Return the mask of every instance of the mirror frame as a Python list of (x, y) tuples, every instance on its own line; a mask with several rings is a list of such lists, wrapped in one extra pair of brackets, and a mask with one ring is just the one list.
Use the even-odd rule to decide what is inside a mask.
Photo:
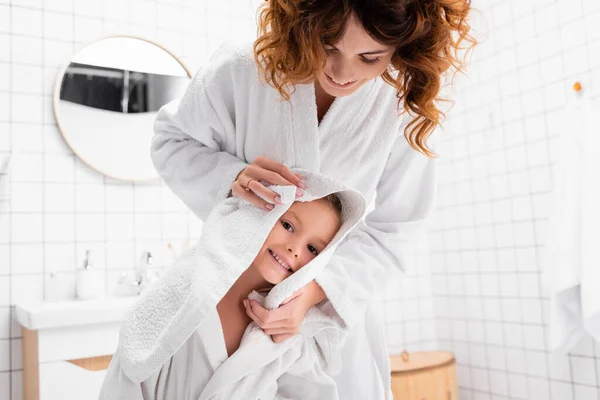
[(92, 169), (110, 178), (127, 182), (139, 182), (144, 183), (153, 182), (160, 179), (157, 173), (157, 178), (143, 179), (133, 179), (121, 176), (117, 176), (106, 173), (99, 168), (91, 164), (81, 155), (77, 153), (69, 141), (68, 136), (60, 122), (58, 107), (60, 98), (60, 91), (64, 75), (70, 64), (72, 57), (84, 48), (96, 42), (110, 38), (131, 38), (141, 40), (149, 43), (158, 47), (174, 58), (181, 66), (190, 80), (192, 79), (192, 74), (182, 60), (172, 52), (165, 47), (154, 41), (136, 35), (116, 34), (101, 37), (88, 42), (78, 50), (74, 52), (64, 66), (60, 68), (55, 81), (53, 97), (53, 114), (57, 127), (63, 138), (73, 153), (85, 164)]

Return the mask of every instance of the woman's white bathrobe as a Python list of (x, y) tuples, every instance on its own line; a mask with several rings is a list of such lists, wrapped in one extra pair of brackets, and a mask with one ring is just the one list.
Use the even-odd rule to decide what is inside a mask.
[(384, 335), (382, 322), (368, 308), (374, 293), (380, 293), (388, 280), (405, 267), (404, 255), (413, 241), (423, 230), (425, 220), (432, 210), (436, 185), (436, 160), (428, 158), (411, 148), (404, 137), (405, 122), (399, 115), (395, 90), (378, 78), (365, 84), (350, 96), (336, 98), (319, 125), (313, 84), (296, 85), (290, 101), (282, 100), (279, 93), (261, 80), (250, 46), (242, 47), (223, 47), (214, 55), (209, 64), (195, 75), (182, 99), (163, 106), (157, 115), (152, 146), (152, 157), (157, 171), (167, 184), (197, 216), (204, 220), (217, 203), (226, 197), (237, 174), (260, 155), (288, 165), (324, 173), (362, 192), (368, 204), (375, 198), (374, 208), (337, 249), (328, 267), (316, 279), (336, 311), (350, 329), (343, 354), (343, 369), (337, 377), (343, 399), (371, 399), (372, 395), (361, 390), (373, 386), (368, 383), (388, 374), (389, 365), (375, 366), (371, 353), (375, 342), (380, 343)]
[[(340, 352), (347, 329), (328, 301), (310, 308), (301, 325), (299, 334), (282, 343), (276, 344), (253, 322), (244, 332), (239, 349), (227, 359), (219, 318), (215, 309), (218, 302), (255, 258), (273, 227), (294, 201), (296, 188), (292, 186), (272, 186), (281, 196), (283, 204), (277, 206), (270, 212), (258, 208), (239, 198), (223, 199), (208, 216), (198, 244), (175, 263), (152, 289), (137, 302), (124, 321), (120, 331), (119, 344), (107, 373), (100, 396), (100, 400), (187, 400), (200, 400), (341, 399), (333, 376), (341, 370)], [(308, 187), (305, 193), (298, 201), (310, 201), (336, 192), (342, 203), (342, 225), (326, 248), (305, 266), (277, 285), (265, 296), (254, 292), (249, 295), (269, 309), (278, 307), (285, 299), (304, 286), (327, 268), (336, 247), (363, 216), (366, 208), (363, 195), (326, 176), (300, 169), (292, 169), (302, 175)], [(383, 381), (370, 390), (379, 397), (384, 395)], [(376, 356), (382, 363), (388, 356), (383, 351)]]

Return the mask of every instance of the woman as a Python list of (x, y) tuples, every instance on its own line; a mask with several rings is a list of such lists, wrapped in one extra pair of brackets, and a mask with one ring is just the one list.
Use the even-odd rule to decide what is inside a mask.
[[(404, 268), (404, 254), (410, 241), (423, 229), (425, 219), (431, 212), (436, 184), (436, 165), (430, 137), (443, 115), (436, 105), (444, 72), (461, 67), (457, 52), (463, 42), (474, 44), (467, 19), (471, 3), (466, 0), (414, 0), (332, 1), (268, 0), (260, 10), (259, 35), (252, 48), (221, 49), (204, 69), (196, 74), (183, 98), (162, 108), (156, 118), (152, 155), (157, 170), (166, 183), (200, 219), (205, 219), (213, 207), (230, 193), (268, 210), (278, 201), (276, 195), (265, 188), (262, 182), (280, 185), (295, 184), (300, 195), (304, 184), (285, 165), (289, 165), (327, 174), (362, 192), (369, 204), (377, 194), (374, 208), (337, 249), (328, 267), (293, 300), (278, 309), (268, 311), (256, 304), (247, 307), (248, 315), (276, 341), (283, 341), (296, 333), (307, 310), (320, 301), (329, 300), (349, 330), (347, 345), (374, 346), (374, 341), (363, 342), (364, 337), (382, 336), (381, 327), (366, 327), (365, 317), (372, 295), (381, 290), (392, 274)], [(343, 365), (372, 363), (367, 351), (346, 351)], [(349, 394), (353, 387), (344, 383), (357, 381), (350, 371), (342, 371), (340, 384)], [(339, 398), (355, 398), (342, 393)], [(352, 396), (360, 397), (355, 387)]]

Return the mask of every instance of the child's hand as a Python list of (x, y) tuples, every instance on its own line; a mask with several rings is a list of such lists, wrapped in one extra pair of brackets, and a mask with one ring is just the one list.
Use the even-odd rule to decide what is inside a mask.
[(255, 301), (245, 300), (244, 303), (248, 315), (266, 334), (270, 335), (274, 342), (280, 343), (297, 334), (308, 309), (313, 305), (326, 298), (324, 292), (315, 281), (311, 281), (308, 285), (297, 291), (282, 303), (277, 309), (267, 310)]

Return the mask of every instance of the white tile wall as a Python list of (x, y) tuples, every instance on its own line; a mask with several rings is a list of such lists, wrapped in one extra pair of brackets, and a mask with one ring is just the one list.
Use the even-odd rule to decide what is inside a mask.
[(598, 106), (600, 102), (600, 34), (600, 2), (593, 0), (479, 0), (472, 3), (479, 11), (474, 20), (481, 43), (474, 53), (467, 79), (459, 78), (452, 92), (456, 105), (449, 113), (445, 126), (438, 207), (429, 232), (431, 251), (431, 273), (438, 347), (454, 351), (459, 365), (460, 399), (596, 400), (600, 398), (600, 344), (588, 338), (568, 356), (556, 356), (548, 351), (549, 300), (541, 263), (552, 196), (552, 166), (556, 159), (551, 142), (559, 125), (559, 110), (565, 105), (573, 83), (579, 80)]
[[(0, 203), (0, 399), (20, 400), (21, 394), (20, 329), (13, 320), (15, 302), (32, 299), (57, 300), (74, 298), (74, 269), (82, 263), (86, 249), (92, 249), (96, 268), (104, 272), (102, 285), (107, 293), (111, 292), (120, 273), (133, 267), (144, 249), (152, 250), (158, 263), (169, 261), (165, 246), (170, 242), (179, 247), (188, 239), (198, 238), (201, 225), (163, 184), (138, 184), (118, 182), (104, 177), (81, 162), (64, 142), (54, 119), (51, 100), (57, 72), (73, 53), (89, 42), (105, 35), (120, 34), (138, 35), (162, 44), (179, 56), (191, 71), (196, 71), (224, 40), (255, 36), (255, 10), (259, 0), (214, 1), (178, 0), (0, 0), (0, 157), (20, 148), (10, 179), (11, 203)], [(383, 309), (391, 353), (435, 347), (436, 334), (430, 273), (429, 253), (422, 247), (415, 254), (414, 268), (398, 283), (393, 283), (387, 288)]]

